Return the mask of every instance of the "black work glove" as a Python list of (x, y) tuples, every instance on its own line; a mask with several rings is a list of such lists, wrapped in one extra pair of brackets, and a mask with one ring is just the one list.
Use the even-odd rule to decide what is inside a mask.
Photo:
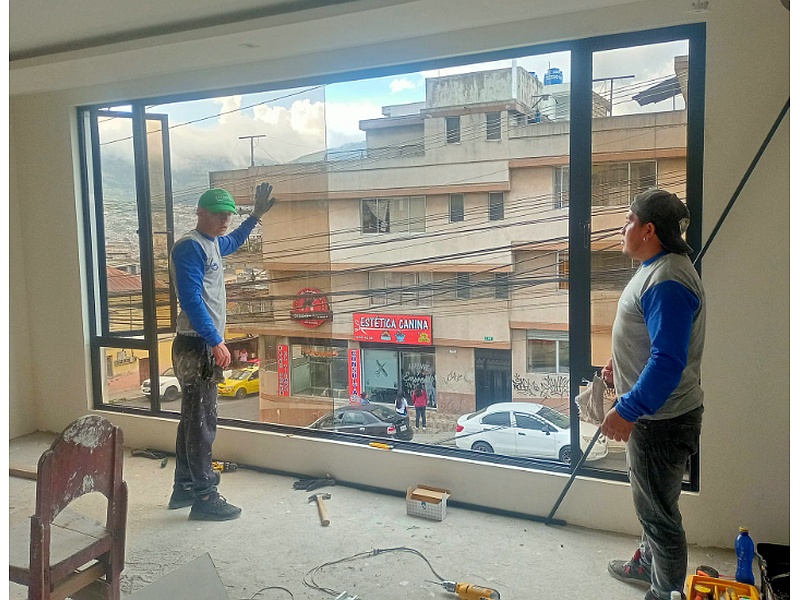
[(272, 208), (276, 200), (270, 197), (272, 192), (272, 185), (267, 182), (265, 182), (258, 185), (255, 191), (254, 206), (252, 214), (255, 218), (259, 219)]

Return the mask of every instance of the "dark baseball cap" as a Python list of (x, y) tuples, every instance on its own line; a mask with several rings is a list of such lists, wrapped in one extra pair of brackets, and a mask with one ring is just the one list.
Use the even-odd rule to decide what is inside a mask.
[(629, 208), (639, 219), (643, 223), (653, 223), (658, 238), (664, 248), (672, 253), (690, 254), (693, 250), (682, 237), (689, 225), (690, 215), (688, 208), (675, 194), (661, 189), (651, 189), (637, 195)]
[(204, 192), (200, 197), (198, 203), (198, 208), (202, 208), (211, 213), (229, 212), (233, 213), (237, 212), (235, 201), (229, 192), (223, 189), (213, 188)]

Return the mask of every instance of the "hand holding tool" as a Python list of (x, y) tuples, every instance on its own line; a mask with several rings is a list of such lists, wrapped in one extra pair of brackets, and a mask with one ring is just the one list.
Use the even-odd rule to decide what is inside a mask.
[(321, 494), (313, 494), (308, 498), (308, 502), (316, 501), (318, 509), (320, 520), (322, 526), (328, 526), (330, 522), (327, 513), (323, 500), (326, 499), (330, 499), (331, 495), (328, 493)]
[(460, 600), (500, 600), (500, 595), (497, 590), (463, 582), (445, 581), (440, 582), (432, 582), (440, 584), (447, 591), (457, 594)]

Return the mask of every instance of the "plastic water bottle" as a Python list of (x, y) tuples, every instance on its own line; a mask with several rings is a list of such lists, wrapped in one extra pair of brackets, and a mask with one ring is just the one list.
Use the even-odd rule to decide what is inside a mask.
[(754, 544), (747, 528), (739, 527), (740, 532), (735, 541), (735, 550), (737, 557), (736, 581), (745, 584), (754, 585), (754, 575), (752, 567), (752, 563), (754, 558)]

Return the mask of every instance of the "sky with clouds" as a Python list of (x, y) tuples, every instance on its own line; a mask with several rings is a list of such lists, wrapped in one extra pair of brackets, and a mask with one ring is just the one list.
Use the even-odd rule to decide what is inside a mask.
[[(511, 59), (488, 63), (468, 64), (462, 66), (293, 89), (169, 104), (149, 108), (150, 112), (169, 114), (173, 168), (201, 162), (208, 157), (225, 158), (238, 169), (250, 165), (251, 141), (244, 136), (264, 136), (253, 139), (253, 157), (256, 164), (288, 161), (329, 148), (363, 141), (364, 135), (359, 126), (360, 120), (380, 118), (382, 106), (425, 101), (425, 78), (512, 66)], [(623, 99), (659, 80), (674, 75), (674, 56), (688, 53), (688, 42), (665, 44), (595, 53), (594, 78), (635, 76), (615, 81), (614, 99)], [(516, 58), (517, 65), (535, 73), (541, 81), (550, 67), (561, 69), (565, 84), (570, 81), (569, 52)], [(104, 136), (124, 135), (125, 124), (106, 123)], [(642, 109), (632, 101), (618, 105), (615, 101), (614, 115)], [(651, 105), (645, 110), (668, 110), (672, 108), (671, 100), (659, 105)], [(595, 91), (608, 95), (608, 82), (596, 84)], [(117, 124), (120, 132), (113, 131)]]

